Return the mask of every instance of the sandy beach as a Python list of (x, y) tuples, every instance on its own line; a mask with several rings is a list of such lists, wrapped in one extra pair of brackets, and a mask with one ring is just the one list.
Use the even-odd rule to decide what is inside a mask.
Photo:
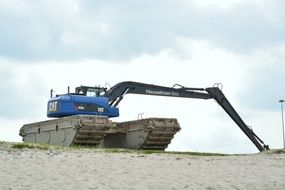
[(101, 189), (191, 189), (205, 189), (209, 190), (220, 189), (285, 189), (285, 151), (272, 151), (249, 155), (211, 156), (199, 156), (179, 154), (154, 153), (150, 154), (144, 154), (136, 152), (112, 152), (103, 150), (88, 148), (62, 148), (50, 148), (46, 150), (38, 149), (23, 149), (13, 148), (10, 143), (0, 143), (0, 189), (3, 190), (45, 189), (49, 190), (54, 189), (84, 189), (88, 190)]

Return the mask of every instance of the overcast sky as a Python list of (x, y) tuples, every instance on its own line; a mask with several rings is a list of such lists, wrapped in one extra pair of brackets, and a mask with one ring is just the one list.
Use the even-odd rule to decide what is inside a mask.
[[(11, 141), (22, 141), (18, 131), (24, 123), (46, 120), (46, 103), (49, 97), (49, 91), (52, 87), (58, 93), (65, 93), (68, 85), (73, 88), (79, 85), (103, 85), (107, 82), (111, 85), (127, 80), (170, 86), (176, 83), (190, 87), (209, 87), (218, 82), (223, 83), (223, 91), (244, 120), (263, 140), (273, 148), (282, 148), (281, 113), (279, 99), (285, 98), (284, 76), (285, 64), (285, 1), (277, 0), (162, 0), (153, 1), (147, 0), (136, 1), (128, 0), (120, 1), (58, 0), (35, 1), (31, 0), (0, 0), (0, 79), (2, 83), (0, 90), (0, 140)], [(120, 105), (120, 117), (115, 121), (135, 120), (138, 113), (144, 112), (144, 117), (173, 117), (178, 119), (182, 128), (172, 141), (169, 150), (199, 151), (234, 153), (258, 152), (255, 147), (215, 101), (171, 98), (133, 95), (127, 95)]]

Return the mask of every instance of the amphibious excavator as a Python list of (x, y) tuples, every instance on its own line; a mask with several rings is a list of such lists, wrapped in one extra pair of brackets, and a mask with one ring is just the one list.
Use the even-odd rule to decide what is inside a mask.
[(223, 109), (258, 149), (260, 151), (269, 149), (269, 146), (265, 144), (241, 118), (230, 103), (218, 86), (206, 88), (191, 88), (176, 84), (172, 87), (168, 87), (129, 81), (125, 81), (117, 84), (109, 88), (84, 86), (76, 87), (75, 92), (71, 94), (68, 87), (68, 93), (60, 95), (53, 96), (53, 92), (51, 89), (51, 96), (47, 104), (47, 116), (55, 119), (48, 120), (34, 123), (26, 124), (20, 129), (20, 134), (23, 138), (23, 142), (42, 143), (57, 145), (83, 145), (107, 148), (149, 149), (152, 150), (165, 150), (168, 146), (176, 133), (181, 129), (177, 119), (173, 118), (149, 118), (123, 122), (113, 122), (108, 118), (119, 117), (119, 112), (118, 105), (126, 94), (134, 94), (183, 98), (206, 99), (214, 99)]

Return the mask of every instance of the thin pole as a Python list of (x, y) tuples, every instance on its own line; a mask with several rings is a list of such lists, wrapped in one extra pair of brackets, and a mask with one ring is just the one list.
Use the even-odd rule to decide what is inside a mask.
[(281, 104), (282, 119), (282, 125), (283, 139), (283, 147), (285, 150), (285, 141), (284, 128), (284, 122), (283, 109), (283, 104), (284, 100), (279, 100), (279, 101)]

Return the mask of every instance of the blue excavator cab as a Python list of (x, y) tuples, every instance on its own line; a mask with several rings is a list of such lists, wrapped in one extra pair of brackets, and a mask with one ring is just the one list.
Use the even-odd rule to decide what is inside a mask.
[(111, 117), (119, 117), (119, 112), (118, 108), (110, 107), (108, 98), (104, 96), (105, 92), (106, 92), (106, 88), (98, 87), (94, 87), (82, 86), (76, 88), (76, 93), (69, 93), (69, 89), (67, 94), (53, 96), (51, 90), (51, 97), (48, 102), (47, 107), (47, 117), (52, 117), (57, 118), (74, 115), (95, 115)]

